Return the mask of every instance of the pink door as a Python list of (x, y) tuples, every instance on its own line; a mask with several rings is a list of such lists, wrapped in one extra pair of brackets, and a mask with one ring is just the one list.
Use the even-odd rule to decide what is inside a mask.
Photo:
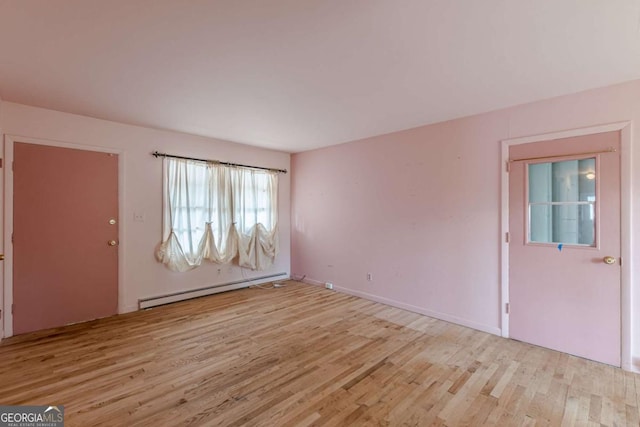
[(618, 131), (571, 138), (511, 146), (510, 160), (525, 159), (511, 163), (510, 178), (510, 262), (509, 266), (510, 300), (509, 329), (512, 338), (616, 366), (620, 366), (620, 196), (620, 135)]
[(13, 333), (17, 334), (89, 320), (116, 314), (118, 305), (117, 256), (118, 227), (117, 223), (118, 203), (118, 157), (114, 154), (22, 143), (14, 143), (14, 178), (13, 295)]

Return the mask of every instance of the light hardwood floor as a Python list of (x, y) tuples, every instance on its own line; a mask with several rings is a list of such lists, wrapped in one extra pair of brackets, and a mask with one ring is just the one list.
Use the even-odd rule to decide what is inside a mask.
[(82, 324), (10, 338), (0, 343), (0, 404), (65, 404), (67, 426), (107, 425), (111, 426), (248, 425), (281, 426), (324, 425), (514, 426), (529, 425), (639, 425), (640, 376), (605, 365), (502, 338), (366, 300), (295, 282), (287, 282), (285, 289), (245, 289)]

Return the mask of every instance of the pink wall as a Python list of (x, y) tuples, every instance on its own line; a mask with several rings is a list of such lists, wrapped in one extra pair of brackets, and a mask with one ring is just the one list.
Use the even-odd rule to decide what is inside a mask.
[[(234, 281), (271, 274), (290, 271), (290, 174), (281, 175), (279, 207), (280, 233), (280, 253), (274, 265), (268, 270), (254, 272), (234, 266), (206, 263), (200, 268), (184, 273), (173, 273), (154, 259), (154, 251), (161, 238), (162, 228), (162, 162), (149, 154), (155, 150), (184, 155), (290, 169), (290, 154), (213, 139), (128, 125), (6, 102), (1, 102), (0, 128), (5, 134), (92, 146), (120, 149), (124, 160), (124, 179), (121, 184), (123, 217), (120, 221), (120, 233), (122, 274), (120, 280), (120, 312), (135, 310), (140, 298)], [(134, 212), (145, 214), (145, 222), (134, 222)]]
[[(498, 115), (492, 114), (392, 134), (300, 154), (293, 155), (292, 273), (319, 281), (331, 281), (335, 286), (364, 295), (387, 299), (418, 311), (496, 333), (499, 325), (499, 238), (499, 226), (500, 140), (506, 129)], [(367, 282), (367, 272), (373, 273), (373, 281)]]
[[(494, 333), (500, 333), (500, 214), (501, 140), (621, 121), (632, 120), (634, 126), (640, 123), (640, 80), (623, 84), (390, 134), (293, 155), (292, 210), (292, 274), (320, 283), (330, 281), (339, 290), (385, 302)], [(640, 224), (640, 196), (632, 199), (632, 224)], [(632, 331), (632, 356), (640, 356), (640, 341)], [(640, 187), (640, 168), (631, 171), (632, 186)], [(640, 265), (631, 258), (632, 290), (636, 288), (633, 280)], [(633, 313), (640, 313), (640, 296), (632, 301)], [(634, 330), (639, 331), (640, 314), (635, 314), (631, 324)], [(640, 164), (640, 149), (632, 152), (632, 164)], [(631, 144), (633, 148), (640, 147), (640, 135), (636, 132)], [(373, 282), (366, 281), (367, 272), (373, 273)]]

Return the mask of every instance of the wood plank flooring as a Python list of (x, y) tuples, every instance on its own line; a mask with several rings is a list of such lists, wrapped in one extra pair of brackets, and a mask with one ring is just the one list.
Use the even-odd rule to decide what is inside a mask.
[(349, 426), (353, 425), (424, 426), (547, 426), (639, 426), (640, 376), (616, 368), (469, 329), (366, 300), (295, 282), (287, 282), (286, 288), (240, 290), (100, 320), (6, 339), (0, 345), (0, 404), (65, 404), (66, 426), (179, 426), (183, 425), (222, 426), (258, 425), (263, 426)]

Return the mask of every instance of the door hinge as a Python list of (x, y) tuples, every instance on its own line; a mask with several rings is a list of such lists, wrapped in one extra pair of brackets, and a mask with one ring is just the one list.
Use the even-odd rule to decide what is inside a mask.
[(4, 159), (0, 158), (0, 168), (4, 167), (3, 166), (3, 160)]
[(11, 239), (11, 243), (14, 243), (14, 235), (12, 232)]
[(510, 303), (505, 303), (505, 313), (508, 314), (510, 313)]
[(506, 243), (510, 243), (510, 234), (511, 233), (507, 232), (505, 234), (505, 241)]
[(622, 267), (623, 265), (623, 259), (621, 256), (619, 259), (619, 266)]
[(15, 305), (16, 304), (12, 303), (11, 308), (11, 313), (14, 314), (15, 309)]
[(510, 161), (506, 161), (506, 172), (510, 172)]

